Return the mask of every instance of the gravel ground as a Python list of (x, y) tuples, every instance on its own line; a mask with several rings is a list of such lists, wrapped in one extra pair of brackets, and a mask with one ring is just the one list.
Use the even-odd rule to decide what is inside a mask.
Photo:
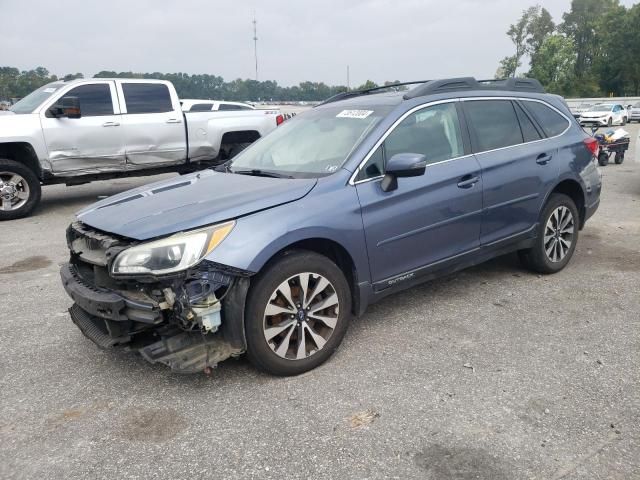
[[(68, 258), (63, 233), (75, 210), (99, 198), (145, 183), (148, 179), (117, 180), (70, 188), (59, 186), (45, 188), (42, 205), (32, 218), (2, 224), (0, 268), (0, 478), (76, 479), (93, 478), (270, 478), (573, 479), (640, 479), (640, 157), (632, 152), (625, 164), (604, 167), (605, 184), (601, 208), (582, 232), (573, 262), (560, 275), (540, 277), (523, 270), (512, 255), (393, 296), (370, 308), (362, 318), (354, 320), (341, 348), (326, 365), (302, 376), (282, 379), (257, 373), (244, 359), (225, 362), (211, 375), (180, 376), (131, 354), (99, 351), (71, 322), (65, 310), (71, 305), (58, 279), (58, 266)], [(628, 127), (636, 140), (638, 124)]]

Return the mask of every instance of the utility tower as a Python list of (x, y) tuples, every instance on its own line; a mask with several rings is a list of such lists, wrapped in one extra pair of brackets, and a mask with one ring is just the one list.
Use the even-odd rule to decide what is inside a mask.
[(257, 82), (258, 80), (258, 65), (257, 44), (258, 39), (257, 34), (257, 22), (255, 13), (255, 9), (254, 11), (253, 26), (253, 33), (254, 33), (253, 37), (254, 45), (255, 67), (255, 78)]

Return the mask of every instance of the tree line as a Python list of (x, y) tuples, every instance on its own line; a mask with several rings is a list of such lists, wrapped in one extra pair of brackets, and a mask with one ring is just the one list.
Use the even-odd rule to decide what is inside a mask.
[[(331, 96), (348, 90), (347, 86), (329, 86), (322, 82), (305, 81), (296, 86), (284, 87), (272, 80), (260, 81), (248, 79), (238, 79), (228, 82), (219, 76), (206, 74), (166, 73), (155, 72), (147, 73), (100, 71), (93, 78), (142, 78), (167, 80), (172, 82), (181, 98), (214, 99), (242, 101), (321, 101)], [(24, 71), (11, 67), (0, 67), (0, 100), (7, 100), (13, 98), (21, 98), (43, 85), (59, 80), (69, 80), (84, 77), (82, 73), (69, 74), (61, 77), (51, 74), (46, 68), (40, 67), (32, 70)], [(378, 85), (368, 79), (365, 83), (356, 89), (370, 88)]]
[[(556, 24), (547, 10), (539, 5), (532, 6), (523, 12), (521, 17), (508, 29), (507, 34), (514, 44), (514, 53), (502, 59), (495, 78), (521, 76), (537, 78), (546, 87), (547, 91), (570, 97), (625, 96), (640, 96), (640, 3), (628, 8), (620, 4), (618, 0), (572, 0), (570, 10), (563, 14), (561, 23)], [(529, 71), (519, 70), (525, 58), (529, 58)]]

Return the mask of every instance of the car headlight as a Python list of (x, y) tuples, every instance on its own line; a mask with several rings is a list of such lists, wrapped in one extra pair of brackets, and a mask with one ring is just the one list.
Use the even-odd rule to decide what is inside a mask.
[(232, 221), (206, 228), (178, 234), (159, 240), (141, 244), (127, 249), (118, 254), (112, 266), (111, 270), (114, 275), (138, 275), (145, 274), (160, 275), (173, 273), (185, 270), (197, 264), (226, 238), (235, 225), (235, 221)]

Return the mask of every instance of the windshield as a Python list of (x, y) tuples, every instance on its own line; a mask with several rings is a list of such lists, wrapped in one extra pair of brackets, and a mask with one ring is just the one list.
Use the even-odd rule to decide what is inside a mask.
[(10, 110), (17, 114), (26, 114), (31, 113), (58, 90), (65, 85), (62, 83), (51, 83), (37, 89), (13, 105)]
[(597, 105), (593, 107), (592, 111), (597, 112), (607, 112), (611, 111), (612, 107), (612, 105)]
[(590, 104), (582, 104), (577, 108), (582, 109), (588, 109), (592, 107), (592, 105)]
[(236, 156), (230, 165), (232, 172), (254, 170), (281, 173), (296, 177), (317, 177), (331, 174), (341, 167), (351, 153), (367, 135), (393, 107), (389, 106), (368, 106), (358, 110), (341, 107), (320, 108), (308, 111), (288, 120), (274, 131)]
[(633, 107), (634, 108), (640, 108), (640, 102), (638, 102), (634, 104)]

